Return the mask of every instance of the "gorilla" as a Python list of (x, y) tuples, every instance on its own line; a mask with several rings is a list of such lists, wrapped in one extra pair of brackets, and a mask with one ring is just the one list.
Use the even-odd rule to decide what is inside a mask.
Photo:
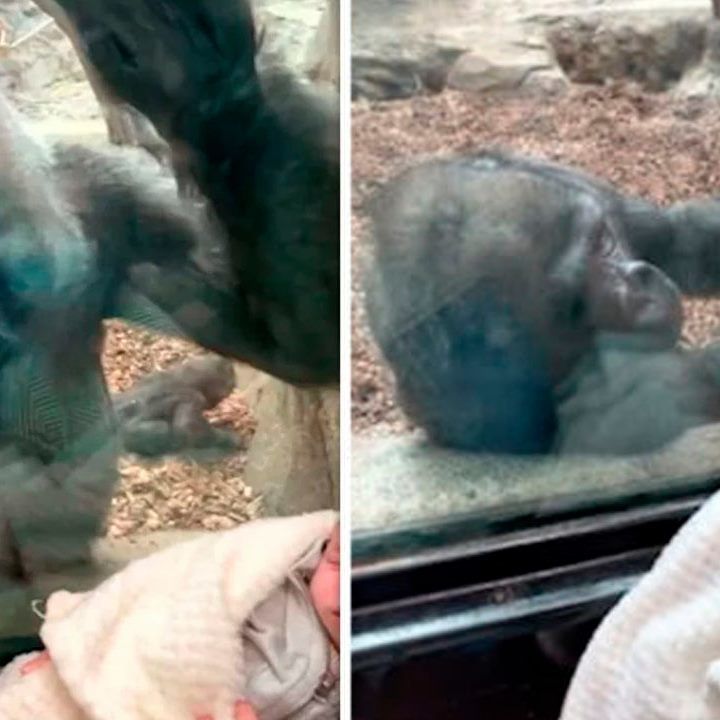
[[(71, 42), (89, 83), (98, 102), (105, 119), (109, 140), (112, 144), (137, 146), (143, 148), (161, 163), (167, 163), (169, 151), (167, 145), (148, 121), (134, 107), (118, 102), (111, 91), (105, 86), (93, 67), (85, 57), (76, 29), (56, 0), (33, 0), (34, 4), (43, 12), (51, 17)], [(183, 182), (186, 178), (178, 178), (181, 191), (184, 191)]]
[(153, 124), (173, 152), (173, 165), (188, 173), (204, 196), (204, 207), (181, 201), (174, 182), (153, 163), (143, 166), (121, 154), (108, 154), (80, 146), (45, 147), (30, 136), (11, 107), (0, 97), (0, 465), (0, 577), (23, 580), (88, 561), (90, 541), (100, 533), (115, 483), (120, 434), (100, 365), (104, 318), (122, 318), (186, 337), (221, 355), (243, 361), (297, 386), (336, 383), (339, 375), (339, 127), (337, 107), (279, 70), (257, 71), (254, 22), (248, 0), (107, 0), (58, 0), (96, 72), (115, 99), (133, 107)]
[(235, 372), (232, 361), (213, 355), (193, 357), (185, 362), (145, 376), (129, 389), (113, 397), (113, 406), (118, 418), (124, 451), (147, 457), (153, 457), (201, 449), (236, 450), (242, 446), (235, 432), (211, 425), (202, 413), (216, 406), (232, 392), (235, 386)]
[(387, 184), (372, 202), (374, 253), (366, 274), (366, 303), (371, 330), (394, 374), (400, 405), (436, 444), (467, 450), (518, 454), (583, 452), (588, 453), (638, 453), (657, 449), (690, 427), (720, 420), (720, 348), (713, 346), (698, 352), (678, 347), (682, 321), (681, 292), (707, 296), (720, 290), (720, 202), (695, 200), (663, 210), (644, 200), (624, 196), (612, 186), (573, 169), (507, 153), (490, 151), (432, 161), (408, 170)]

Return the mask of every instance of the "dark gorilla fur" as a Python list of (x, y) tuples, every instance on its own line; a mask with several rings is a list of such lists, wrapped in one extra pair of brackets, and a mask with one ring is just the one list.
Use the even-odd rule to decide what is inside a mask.
[(152, 373), (142, 378), (129, 389), (113, 397), (113, 405), (118, 417), (125, 451), (148, 457), (154, 457), (199, 449), (231, 450), (240, 448), (239, 438), (232, 431), (215, 427), (204, 417), (203, 412), (212, 409), (232, 392), (235, 386), (235, 371), (231, 361), (215, 356), (198, 356), (165, 370)]
[(102, 319), (116, 316), (185, 336), (219, 353), (251, 364), (298, 386), (337, 382), (339, 371), (339, 166), (337, 109), (281, 74), (260, 76), (256, 70), (254, 26), (248, 3), (221, 0), (158, 2), (154, 0), (61, 1), (88, 51), (86, 55), (117, 100), (131, 104), (151, 121), (171, 147), (175, 165), (191, 175), (205, 196), (207, 212), (178, 200), (174, 182), (149, 162), (145, 168), (129, 155), (104, 153), (78, 146), (46, 149), (29, 137), (5, 100), (0, 103), (0, 426), (2, 481), (0, 492), (0, 575), (21, 578), (87, 560), (90, 541), (100, 532), (114, 486), (119, 437), (101, 367)]
[(720, 419), (720, 387), (715, 347), (698, 353), (676, 348), (682, 317), (678, 288), (695, 295), (720, 291), (720, 203), (693, 201), (663, 210), (643, 200), (626, 197), (607, 184), (575, 170), (545, 162), (496, 152), (429, 162), (405, 172), (382, 189), (374, 203), (374, 255), (367, 273), (367, 309), (372, 332), (394, 373), (400, 405), (435, 443), (461, 449), (521, 454), (550, 452), (637, 453), (658, 448), (690, 427)]

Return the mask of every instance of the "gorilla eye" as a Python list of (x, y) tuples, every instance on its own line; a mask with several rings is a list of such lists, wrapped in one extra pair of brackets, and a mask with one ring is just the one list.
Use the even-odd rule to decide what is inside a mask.
[(600, 244), (599, 253), (601, 257), (610, 257), (615, 253), (618, 244), (616, 236), (609, 232), (604, 232), (600, 239)]

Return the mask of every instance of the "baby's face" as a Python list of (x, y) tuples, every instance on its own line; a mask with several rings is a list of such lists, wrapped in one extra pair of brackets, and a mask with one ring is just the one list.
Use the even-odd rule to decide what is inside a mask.
[(336, 525), (330, 537), (327, 545), (310, 583), (310, 592), (315, 608), (335, 647), (339, 648), (340, 624), (340, 562), (339, 525)]

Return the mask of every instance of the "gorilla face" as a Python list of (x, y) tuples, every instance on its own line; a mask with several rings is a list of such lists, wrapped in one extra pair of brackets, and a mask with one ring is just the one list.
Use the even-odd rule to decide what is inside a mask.
[(568, 335), (598, 335), (605, 344), (609, 342), (637, 350), (654, 350), (670, 348), (678, 341), (682, 324), (682, 308), (679, 291), (673, 282), (655, 266), (634, 258), (619, 226), (605, 207), (589, 198), (579, 198), (579, 207), (576, 211), (572, 230), (564, 239), (564, 246), (547, 276), (550, 296), (554, 298), (550, 326), (544, 331), (552, 354), (562, 354), (562, 347), (553, 348), (553, 337), (559, 344), (566, 343)]
[[(622, 227), (604, 198), (586, 190), (568, 189), (560, 181), (530, 176), (523, 170), (503, 168), (486, 174), (484, 180), (495, 184), (491, 191), (486, 184), (478, 186), (491, 201), (487, 204), (479, 194), (472, 201), (479, 209), (476, 222), (485, 224), (477, 231), (476, 283), (487, 298), (501, 301), (511, 314), (516, 332), (529, 335), (531, 342), (541, 349), (551, 384), (561, 383), (581, 359), (601, 346), (641, 351), (666, 349), (674, 346), (679, 338), (682, 322), (682, 308), (679, 291), (672, 281), (656, 267), (633, 256)], [(486, 312), (486, 329), (490, 330), (495, 322)], [(494, 189), (503, 186), (502, 198)]]
[(589, 258), (589, 271), (587, 287), (587, 297), (592, 322), (599, 331), (615, 332), (630, 336), (636, 348), (650, 350), (670, 348), (679, 340), (682, 323), (682, 309), (679, 291), (672, 281), (656, 267), (646, 262), (633, 259), (625, 244), (619, 236), (606, 228), (601, 234), (594, 252)]

